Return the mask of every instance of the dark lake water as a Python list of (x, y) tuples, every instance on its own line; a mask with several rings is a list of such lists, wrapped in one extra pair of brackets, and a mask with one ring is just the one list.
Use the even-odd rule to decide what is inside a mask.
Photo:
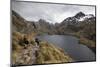
[(82, 44), (79, 44), (79, 42), (78, 38), (74, 37), (75, 36), (63, 35), (41, 35), (43, 36), (39, 36), (37, 37), (41, 40), (44, 40), (48, 42), (52, 43), (57, 46), (61, 48), (66, 52), (64, 53), (68, 53), (75, 61), (95, 61), (96, 57), (95, 59), (95, 53), (91, 51), (93, 50), (90, 49), (86, 46)]

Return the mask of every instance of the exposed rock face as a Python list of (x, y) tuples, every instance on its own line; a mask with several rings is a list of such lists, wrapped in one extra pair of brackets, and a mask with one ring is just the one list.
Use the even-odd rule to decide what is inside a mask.
[(94, 16), (95, 15), (89, 14), (85, 14), (82, 12), (80, 12), (75, 15), (76, 16), (69, 17), (63, 20), (60, 25), (79, 25), (84, 22), (85, 23), (94, 23), (95, 19), (96, 20)]
[(16, 65), (18, 64), (19, 66), (19, 64), (22, 65), (27, 65), (36, 64), (36, 51), (40, 50), (39, 49), (39, 47), (37, 46), (33, 46), (31, 43), (30, 45), (25, 48), (27, 49), (22, 49), (22, 50), (19, 54), (18, 52), (18, 57), (16, 59), (16, 63), (15, 61)]
[(85, 16), (86, 15), (82, 12), (78, 12), (80, 13), (77, 13), (74, 17), (79, 19), (80, 18)]

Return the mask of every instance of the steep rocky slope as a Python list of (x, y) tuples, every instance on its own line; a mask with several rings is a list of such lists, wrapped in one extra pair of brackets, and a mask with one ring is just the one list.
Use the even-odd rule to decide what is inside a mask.
[(32, 23), (27, 21), (14, 11), (12, 11), (12, 31), (17, 31), (23, 33), (29, 33), (35, 31), (36, 29), (35, 23), (33, 21)]

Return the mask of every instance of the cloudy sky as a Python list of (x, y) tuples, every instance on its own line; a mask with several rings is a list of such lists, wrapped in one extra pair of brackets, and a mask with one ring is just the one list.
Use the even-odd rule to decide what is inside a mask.
[(44, 19), (49, 22), (53, 23), (57, 23), (55, 22), (59, 23), (65, 19), (65, 18), (73, 16), (77, 13), (81, 11), (85, 13), (86, 14), (94, 14), (95, 16), (95, 7), (93, 6), (84, 6), (74, 5), (70, 5), (66, 4), (68, 5), (62, 4), (52, 4), (48, 3), (50, 4), (45, 3), (41, 3), (29, 2), (22, 2), (16, 1), (18, 2), (14, 1), (12, 3), (12, 9), (22, 16), (24, 18), (29, 21), (38, 21), (40, 19)]

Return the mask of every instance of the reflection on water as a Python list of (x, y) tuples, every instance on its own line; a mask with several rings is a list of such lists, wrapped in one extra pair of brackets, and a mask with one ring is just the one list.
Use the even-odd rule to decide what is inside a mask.
[(54, 44), (54, 45), (58, 46), (63, 49), (64, 49), (64, 51), (68, 53), (75, 61), (95, 61), (96, 57), (95, 59), (95, 55), (87, 46), (80, 44), (79, 45), (78, 38), (71, 36), (65, 35), (67, 36), (63, 35), (41, 35), (43, 36), (39, 36), (37, 37), (41, 40), (44, 40)]

